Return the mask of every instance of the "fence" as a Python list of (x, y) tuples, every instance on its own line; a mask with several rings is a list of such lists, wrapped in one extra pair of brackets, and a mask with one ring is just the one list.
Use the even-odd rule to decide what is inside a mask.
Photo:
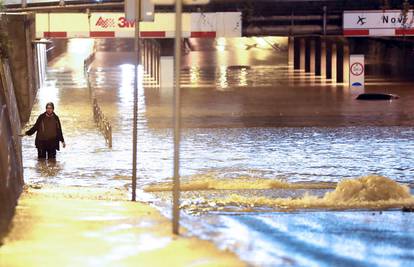
[(95, 58), (96, 49), (95, 51), (95, 47), (93, 53), (84, 60), (84, 73), (87, 80), (87, 84), (93, 109), (93, 114), (94, 120), (97, 126), (103, 135), (109, 148), (112, 148), (112, 127), (109, 121), (105, 116), (102, 111), (100, 107), (95, 94), (94, 89), (91, 85), (90, 81), (89, 72), (90, 65)]
[(101, 131), (102, 132), (107, 143), (110, 148), (112, 147), (112, 127), (110, 123), (106, 118), (100, 108), (97, 101), (96, 97), (92, 97), (93, 105), (93, 110), (94, 120), (98, 127)]

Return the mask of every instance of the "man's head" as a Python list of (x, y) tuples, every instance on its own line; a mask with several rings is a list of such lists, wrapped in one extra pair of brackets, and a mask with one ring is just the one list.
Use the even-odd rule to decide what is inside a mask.
[(46, 110), (47, 114), (51, 115), (54, 111), (54, 106), (53, 102), (50, 102), (46, 104)]

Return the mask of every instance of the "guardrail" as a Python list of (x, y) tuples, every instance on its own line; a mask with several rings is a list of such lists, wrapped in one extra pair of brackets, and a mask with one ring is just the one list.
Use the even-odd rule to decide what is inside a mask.
[(96, 124), (99, 129), (103, 135), (107, 144), (109, 148), (112, 148), (112, 127), (110, 122), (105, 116), (102, 111), (96, 97), (94, 89), (91, 85), (90, 81), (89, 72), (90, 65), (95, 58), (95, 54), (96, 52), (94, 48), (93, 53), (84, 60), (84, 74), (87, 81), (87, 85), (89, 90), (90, 97), (93, 109), (93, 117)]
[(98, 127), (101, 131), (102, 132), (107, 143), (110, 148), (112, 147), (112, 127), (110, 123), (104, 115), (99, 106), (96, 97), (93, 97), (93, 108), (94, 120)]

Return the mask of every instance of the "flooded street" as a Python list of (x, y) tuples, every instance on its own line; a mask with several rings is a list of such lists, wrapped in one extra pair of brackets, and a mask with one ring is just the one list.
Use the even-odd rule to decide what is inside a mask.
[[(414, 216), (396, 209), (384, 212), (372, 211), (414, 203), (409, 191), (414, 181), (414, 98), (411, 82), (388, 82), (386, 77), (368, 76), (368, 92), (386, 89), (401, 96), (397, 101), (358, 102), (348, 89), (315, 79), (287, 70), (286, 40), (275, 38), (266, 41), (281, 44), (275, 47), (249, 37), (242, 40), (216, 40), (214, 50), (208, 50), (195, 40), (190, 41), (196, 50), (186, 54), (182, 71), (183, 123), (181, 150), (181, 173), (185, 191), (182, 196), (183, 222), (191, 234), (214, 241), (219, 247), (231, 249), (250, 264), (260, 266), (408, 266), (413, 264)], [(49, 101), (53, 101), (61, 121), (67, 147), (58, 153), (56, 163), (38, 161), (33, 137), (23, 138), (25, 182), (31, 184), (45, 184), (115, 188), (123, 189), (127, 199), (131, 184), (134, 54), (129, 51), (106, 51), (99, 47), (90, 71), (90, 80), (104, 113), (113, 125), (113, 148), (109, 149), (93, 121), (92, 107), (83, 70), (83, 60), (92, 50), (93, 42), (73, 39), (68, 45), (68, 52), (49, 64), (47, 80), (40, 90), (31, 118), (32, 124)], [(139, 198), (152, 203), (168, 216), (173, 152), (171, 121), (172, 89), (139, 86), (138, 158), (138, 178)], [(351, 197), (314, 206), (342, 180), (372, 174), (383, 176), (407, 186), (388, 185), (389, 180), (373, 179), (344, 185), (343, 192), (349, 192)], [(363, 204), (374, 194), (385, 197), (373, 207)], [(375, 189), (362, 196), (359, 192), (371, 187)], [(350, 206), (353, 211), (330, 211)]]

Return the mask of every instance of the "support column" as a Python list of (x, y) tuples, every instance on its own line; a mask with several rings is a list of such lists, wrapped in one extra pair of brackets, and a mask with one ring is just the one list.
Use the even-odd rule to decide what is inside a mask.
[(152, 42), (152, 77), (153, 83), (156, 79), (156, 42), (154, 39)]
[(161, 48), (160, 43), (157, 43), (157, 83), (159, 87), (160, 85), (161, 80), (160, 82), (160, 80), (161, 62), (160, 63), (161, 57)]
[(145, 68), (147, 75), (149, 71), (149, 49), (148, 40), (145, 40), (145, 56), (146, 68)]
[(331, 79), (332, 83), (337, 83), (337, 47), (336, 43), (332, 43), (331, 48)]
[(153, 40), (151, 40), (150, 45), (150, 72), (151, 82), (152, 82), (154, 75), (153, 69), (154, 65), (154, 59)]
[(320, 74), (323, 79), (326, 79), (327, 75), (327, 58), (326, 43), (325, 39), (321, 39), (321, 54), (320, 52), (321, 57), (320, 62)]
[(152, 75), (153, 75), (152, 77), (154, 81), (157, 81), (157, 42), (155, 39), (152, 43)]
[(315, 41), (316, 40), (312, 39), (310, 41), (310, 72), (311, 74), (315, 74), (316, 69), (315, 56)]
[(141, 63), (143, 70), (143, 72), (145, 72), (146, 64), (145, 59), (146, 57), (145, 40), (141, 40), (141, 44), (140, 49), (142, 50), (141, 55)]
[(293, 68), (294, 66), (294, 37), (289, 37), (288, 40), (288, 64), (289, 68)]
[(349, 44), (346, 39), (346, 41), (343, 45), (343, 82), (345, 85), (349, 85), (349, 80), (350, 62), (350, 53)]
[(306, 68), (306, 64), (305, 66), (306, 60), (306, 45), (305, 40), (306, 39), (302, 38), (300, 40), (300, 48), (299, 46), (300, 52), (299, 50), (300, 56), (300, 60), (299, 69), (304, 72)]

